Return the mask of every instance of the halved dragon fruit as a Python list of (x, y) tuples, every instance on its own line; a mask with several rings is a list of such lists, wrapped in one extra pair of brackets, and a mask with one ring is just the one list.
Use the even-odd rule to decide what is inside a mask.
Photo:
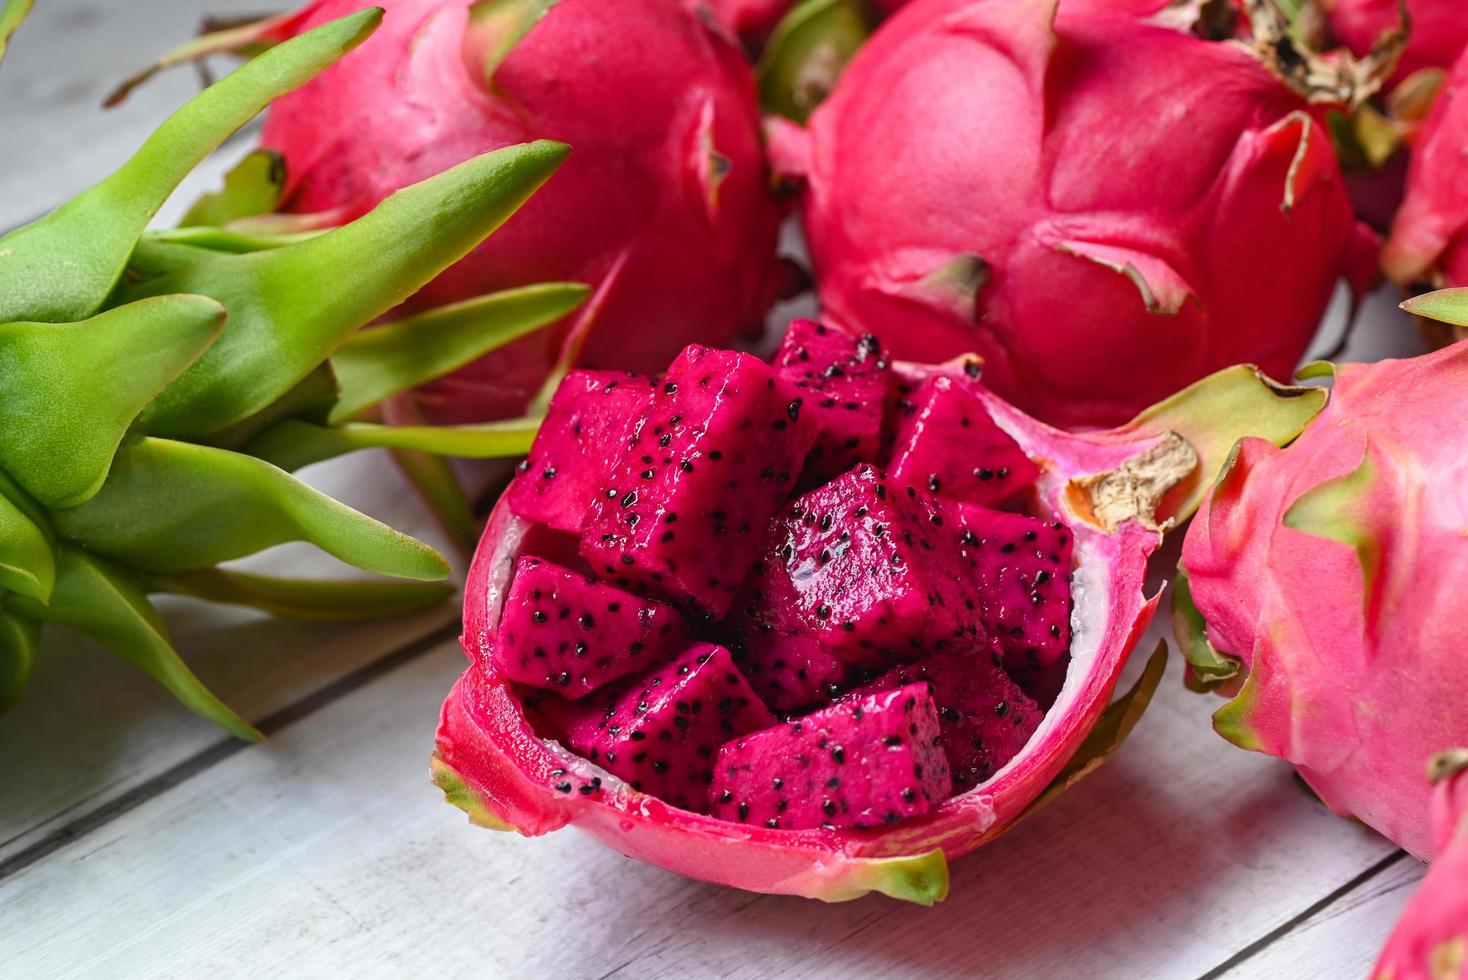
[[(947, 893), (947, 861), (995, 838), (1023, 814), (1095, 767), (1126, 736), (1161, 674), (1158, 656), (1128, 696), (1107, 709), (1121, 667), (1156, 607), (1141, 591), (1148, 558), (1173, 520), (1189, 513), (1236, 438), (1248, 430), (1288, 442), (1320, 407), (1319, 392), (1277, 388), (1246, 367), (1222, 372), (1116, 430), (1071, 435), (1028, 418), (967, 377), (962, 365), (888, 364), (894, 389), (913, 390), (940, 374), (968, 387), (978, 422), (1002, 432), (1035, 469), (1026, 514), (996, 511), (893, 482), (867, 460), (802, 494), (795, 480), (831, 423), (809, 408), (810, 388), (798, 388), (748, 356), (695, 349), (684, 353), (632, 422), (633, 445), (596, 477), (604, 483), (581, 521), (580, 542), (603, 586), (659, 593), (676, 600), (696, 641), (672, 658), (577, 700), (508, 677), (499, 665), (508, 632), (538, 625), (523, 583), (527, 557), (572, 536), (544, 528), (514, 489), (493, 512), (470, 574), (463, 641), (472, 664), (443, 706), (433, 778), (476, 823), (534, 836), (572, 823), (619, 850), (695, 877), (754, 890), (842, 900), (874, 890), (926, 904)], [(1055, 671), (1050, 699), (1038, 702), (1023, 691), (999, 652), (1016, 644)], [(863, 414), (890, 401), (880, 389), (865, 396)], [(518, 481), (544, 479), (530, 467)]]

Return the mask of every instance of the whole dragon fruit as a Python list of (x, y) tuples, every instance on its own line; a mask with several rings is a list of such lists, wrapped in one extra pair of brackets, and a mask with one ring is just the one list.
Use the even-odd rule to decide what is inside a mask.
[(1282, 451), (1257, 438), (1243, 441), (1188, 531), (1181, 559), (1187, 584), (1179, 590), (1175, 622), (1196, 686), (1217, 688), (1232, 698), (1214, 717), (1215, 728), (1231, 742), (1286, 759), (1334, 811), (1358, 818), (1420, 858), (1431, 858), (1436, 850), (1427, 817), (1430, 792), (1420, 776), (1433, 754), (1468, 742), (1468, 675), (1458, 666), (1468, 620), (1458, 594), (1468, 567), (1468, 491), (1463, 476), (1463, 437), (1457, 408), (1468, 377), (1468, 345), (1460, 344), (1420, 358), (1341, 367), (1328, 407), (1294, 444)]
[(1299, 97), (1242, 44), (1210, 42), (1089, 3), (1075, 7), (1050, 0), (918, 0), (896, 13), (857, 54), (806, 130), (777, 126), (777, 167), (807, 176), (806, 228), (825, 314), (848, 330), (885, 332), (896, 356), (932, 360), (975, 349), (985, 360), (985, 384), (1017, 406), (1055, 424), (1078, 427), (1114, 424), (1208, 372), (1236, 362), (1258, 362), (1267, 373), (1288, 377), (1312, 337), (1336, 282), (1346, 275), (1359, 290), (1375, 275), (1374, 235), (1354, 221), (1329, 139)]
[[(929, 366), (891, 361), (878, 337), (846, 338), (810, 322), (795, 324), (770, 367), (748, 356), (692, 346), (655, 378), (573, 372), (563, 385), (527, 466), (492, 513), (467, 583), (463, 643), (471, 663), (444, 705), (432, 767), (435, 781), (479, 825), (536, 836), (572, 823), (620, 851), (708, 881), (840, 901), (874, 890), (922, 903), (944, 897), (948, 861), (981, 845), (1101, 762), (1124, 738), (1161, 675), (1159, 654), (1131, 694), (1107, 708), (1121, 668), (1156, 607), (1142, 591), (1147, 559), (1169, 524), (1190, 511), (1237, 435), (1253, 429), (1285, 442), (1319, 409), (1323, 392), (1275, 388), (1247, 367), (1222, 372), (1116, 430), (1073, 436), (1030, 419), (975, 382), (972, 360)], [(916, 393), (924, 405), (955, 397), (954, 409), (928, 415), (932, 438), (976, 432), (969, 469), (1011, 467), (999, 511), (965, 497), (986, 494), (982, 480), (895, 480), (893, 464), (925, 446), (909, 425), (905, 439), (886, 438)], [(670, 608), (680, 611), (687, 633), (661, 630)]]
[(1432, 805), (1432, 821), (1438, 855), (1419, 890), (1408, 905), (1373, 971), (1374, 980), (1461, 980), (1468, 975), (1468, 749), (1456, 749), (1435, 757), (1428, 777), (1437, 784)]
[(1392, 80), (1399, 81), (1416, 72), (1426, 69), (1442, 69), (1452, 64), (1468, 45), (1468, 18), (1459, 0), (1388, 0), (1320, 0), (1331, 35), (1358, 56), (1367, 56), (1382, 35), (1399, 25), (1404, 5), (1409, 17), (1409, 35)]
[(1468, 286), (1468, 190), (1463, 176), (1462, 149), (1468, 141), (1468, 51), (1456, 61), (1415, 141), (1407, 179), (1406, 194), (1382, 254), (1382, 266), (1389, 278), (1405, 289), (1423, 286)]
[[(445, 272), (410, 301), (409, 310), (452, 302), (483, 292), (555, 278), (598, 286), (580, 362), (592, 367), (657, 370), (690, 339), (722, 344), (762, 324), (764, 313), (788, 280), (775, 254), (780, 212), (770, 190), (752, 72), (737, 47), (690, 3), (638, 0), (384, 0), (384, 26), (361, 49), (270, 109), (260, 142), (285, 160), (286, 181), (281, 208), (314, 223), (350, 220), (400, 187), (492, 148), (546, 136), (571, 144), (574, 152), (554, 180), (493, 239)], [(559, 357), (566, 326), (527, 337), (420, 389), (417, 414), (445, 424), (520, 414)], [(193, 45), (192, 53), (277, 42), (358, 6), (361, 0), (315, 0), (299, 11)]]

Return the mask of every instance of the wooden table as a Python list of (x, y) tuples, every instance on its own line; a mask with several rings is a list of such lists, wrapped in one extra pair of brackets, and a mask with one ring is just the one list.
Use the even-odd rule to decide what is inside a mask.
[[(463, 665), (452, 605), (415, 619), (342, 628), (305, 626), (179, 601), (167, 607), (179, 646), (203, 680), (271, 736), (258, 746), (226, 739), (104, 651), (55, 631), (21, 707), (0, 719), (0, 975), (7, 978), (271, 976), (688, 977), (1361, 977), (1423, 869), (1365, 828), (1334, 817), (1301, 790), (1284, 764), (1234, 749), (1209, 731), (1213, 700), (1186, 693), (1174, 661), (1155, 705), (1115, 762), (994, 846), (955, 864), (952, 897), (931, 911), (876, 897), (836, 906), (709, 887), (624, 858), (570, 831), (533, 841), (472, 828), (428, 781), (427, 764), (439, 703)], [(187, 71), (162, 77), (115, 113), (96, 108), (109, 84), (187, 36), (202, 12), (235, 8), (205, 0), (42, 0), (0, 72), (0, 228), (26, 220), (108, 171), (197, 84)], [(443, 544), (385, 460), (365, 453), (309, 472), (309, 479), (370, 513)], [(1386, 294), (1373, 297), (1353, 348), (1358, 357), (1416, 352), (1418, 340)], [(330, 563), (304, 550), (280, 549), (249, 565), (309, 573)], [(217, 180), (218, 162), (204, 169), (184, 197)], [(248, 132), (222, 155), (236, 158), (250, 142)], [(1344, 302), (1338, 303), (1326, 332), (1339, 331)]]

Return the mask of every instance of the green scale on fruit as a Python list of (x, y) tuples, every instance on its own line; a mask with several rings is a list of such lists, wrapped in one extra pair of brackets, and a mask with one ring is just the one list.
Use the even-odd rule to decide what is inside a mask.
[[(303, 618), (350, 619), (411, 612), (448, 597), (448, 563), (431, 548), (307, 486), (291, 474), (302, 466), (368, 447), (390, 447), (441, 468), (440, 455), (479, 458), (522, 456), (540, 424), (537, 416), (471, 426), (389, 426), (375, 421), (377, 404), (566, 316), (582, 304), (589, 290), (579, 283), (545, 283), (483, 296), (367, 329), (498, 228), (556, 170), (569, 148), (539, 141), (484, 154), (396, 193), (355, 221), (328, 230), (305, 218), (274, 215), (286, 177), (278, 157), (252, 153), (173, 230), (147, 227), (184, 177), (271, 101), (303, 84), (362, 42), (379, 24), (382, 10), (372, 7), (282, 43), (212, 85), (168, 118), (116, 172), (43, 218), (0, 237), (0, 706), (15, 703), (38, 654), (41, 626), (55, 623), (78, 630), (132, 662), (192, 710), (243, 738), (257, 732), (205, 688), (182, 661), (148, 595), (166, 591)], [(220, 565), (291, 540), (306, 542), (384, 580), (301, 581), (241, 573)], [(0, 4), (0, 43), (10, 36), (29, 4)], [(467, 510), (449, 489), (446, 506)]]

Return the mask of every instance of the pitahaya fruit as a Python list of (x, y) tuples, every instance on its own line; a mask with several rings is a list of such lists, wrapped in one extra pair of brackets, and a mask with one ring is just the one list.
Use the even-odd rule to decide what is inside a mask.
[(1456, 61), (1415, 141), (1408, 172), (1405, 196), (1382, 254), (1382, 266), (1389, 278), (1406, 290), (1443, 286), (1468, 286), (1468, 188), (1463, 179), (1462, 147), (1468, 142), (1468, 51)]
[[(640, 0), (382, 0), (384, 26), (362, 49), (270, 109), (261, 145), (283, 157), (287, 176), (281, 208), (315, 222), (348, 220), (366, 211), (392, 191), (489, 149), (551, 133), (576, 148), (562, 172), (497, 237), (445, 272), (409, 302), (410, 310), (498, 289), (552, 278), (586, 282), (600, 288), (580, 364), (593, 368), (657, 370), (690, 340), (727, 344), (745, 329), (756, 328), (789, 275), (775, 256), (780, 209), (769, 188), (753, 74), (738, 47), (691, 3)], [(560, 355), (565, 328), (528, 337), (421, 389), (414, 409), (430, 421), (455, 424), (520, 414)], [(269, 45), (360, 6), (359, 0), (314, 0), (301, 10), (191, 46), (204, 53), (233, 43), (249, 49)]]
[(941, 528), (942, 520), (932, 497), (892, 485), (872, 466), (862, 465), (793, 501), (769, 528), (765, 566), (766, 580), (783, 580), (770, 594), (780, 596), (806, 635), (837, 657), (855, 664), (892, 663), (977, 635), (977, 613), (966, 606), (963, 587), (965, 567), (957, 545)]
[(494, 657), (495, 668), (509, 679), (537, 687), (555, 690), (574, 700), (615, 680), (654, 665), (688, 644), (692, 636), (671, 606), (637, 597), (541, 558), (528, 555), (520, 557), (507, 600)]
[(518, 467), (518, 473), (532, 475), (514, 482), (510, 490), (516, 512), (558, 531), (577, 533), (585, 510), (600, 487), (599, 475), (625, 448), (633, 421), (660, 380), (631, 372), (571, 371), (553, 394), (531, 454)]
[(1434, 752), (1468, 742), (1468, 674), (1458, 667), (1468, 621), (1459, 593), (1468, 567), (1468, 486), (1462, 478), (1464, 452), (1458, 405), (1468, 382), (1468, 345), (1460, 344), (1420, 358), (1341, 367), (1327, 408), (1293, 445), (1282, 451), (1260, 439), (1243, 440), (1188, 532), (1182, 556), (1187, 588), (1180, 588), (1174, 621), (1196, 686), (1215, 687), (1232, 698), (1213, 718), (1218, 732), (1238, 745), (1287, 759), (1330, 808), (1364, 822), (1422, 859), (1436, 853), (1427, 817), (1429, 792), (1420, 775)]
[(970, 568), (965, 580), (973, 583), (972, 599), (977, 605), (980, 624), (1001, 649), (1006, 669), (1034, 696), (1048, 705), (1065, 673), (1058, 670), (1070, 645), (1071, 589), (1067, 570), (1072, 566), (1073, 534), (1063, 523), (954, 502), (943, 509)]
[[(575, 701), (513, 681), (496, 666), (518, 562), (548, 541), (573, 539), (517, 512), (513, 489), (490, 516), (467, 586), (463, 643), (471, 663), (444, 705), (432, 767), (436, 783), (479, 824), (533, 836), (573, 824), (622, 852), (706, 880), (762, 891), (844, 900), (875, 890), (918, 902), (934, 902), (947, 891), (947, 862), (998, 836), (1020, 816), (1092, 769), (1125, 737), (1161, 674), (1156, 655), (1138, 686), (1108, 710), (1118, 673), (1156, 607), (1142, 592), (1146, 564), (1165, 527), (1190, 512), (1236, 437), (1250, 431), (1288, 442), (1320, 407), (1322, 391), (1276, 388), (1246, 367), (1222, 372), (1114, 430), (1078, 435), (1055, 430), (1022, 414), (967, 377), (962, 364), (927, 366), (891, 363), (894, 388), (912, 390), (939, 373), (969, 384), (982, 411), (1038, 469), (1027, 514), (988, 512), (1023, 524), (1018, 537), (1059, 522), (1070, 535), (1070, 557), (1052, 572), (1073, 588), (1068, 640), (1053, 701), (1036, 704), (1009, 678), (981, 621), (983, 587), (961, 523), (945, 510), (980, 507), (905, 488), (876, 494), (888, 481), (868, 462), (804, 494), (789, 482), (756, 531), (752, 507), (772, 498), (746, 491), (737, 500), (751, 522), (749, 535), (730, 536), (723, 481), (678, 484), (678, 513), (705, 513), (707, 519), (659, 524), (682, 534), (681, 569), (691, 581), (728, 577), (734, 564), (750, 571), (728, 616), (683, 605), (702, 670), (683, 655)], [(860, 506), (894, 508), (889, 530), (925, 580), (938, 553), (953, 580), (913, 588), (960, 604), (964, 642), (901, 651), (896, 663), (868, 667), (848, 663), (839, 625), (835, 656), (822, 642), (820, 607), (770, 568), (791, 569), (771, 535), (795, 532), (804, 566), (794, 571), (803, 589), (828, 549), (828, 567), (856, 555)], [(790, 447), (812, 448), (816, 433), (771, 427), (782, 381), (741, 356), (698, 351), (680, 358), (666, 377), (680, 393), (724, 389), (730, 379), (766, 379), (746, 390), (759, 397), (724, 397), (709, 432), (751, 433), (764, 460), (797, 473)], [(825, 797), (804, 792), (793, 725), (824, 724), (869, 747), (868, 726), (890, 737), (882, 718), (916, 684), (923, 692), (918, 744), (857, 750), (841, 741), (848, 765), (859, 759), (866, 783), (831, 804), (855, 824), (870, 805), (881, 811), (881, 827), (844, 826), (826, 812)], [(658, 386), (636, 436), (660, 453), (653, 431), (673, 396)], [(791, 527), (792, 506), (829, 499), (806, 526), (804, 511)], [(869, 587), (872, 606), (888, 606), (900, 590)], [(726, 743), (734, 774), (714, 767), (711, 754)], [(626, 539), (632, 561), (656, 538)], [(709, 418), (704, 395), (693, 399), (689, 417)], [(591, 568), (617, 584), (620, 562)], [(767, 622), (749, 612), (762, 605), (774, 614)], [(649, 509), (636, 528), (658, 519)], [(726, 370), (690, 370), (703, 362)], [(695, 473), (713, 467), (699, 456)]]
[(591, 761), (627, 781), (632, 790), (652, 795), (671, 805), (696, 812), (708, 811), (707, 791), (714, 778), (715, 757), (722, 745), (733, 738), (774, 724), (775, 719), (755, 695), (725, 649), (712, 644), (695, 644), (673, 661), (607, 692), (604, 696), (581, 702), (566, 711), (559, 725), (567, 744)]
[(880, 827), (925, 813), (951, 796), (952, 784), (947, 760), (939, 744), (938, 712), (929, 685), (917, 683), (846, 700), (799, 718), (734, 740), (720, 748), (710, 789), (713, 816), (729, 821), (776, 829)]
[(1040, 724), (1045, 711), (1028, 697), (1006, 672), (996, 649), (950, 647), (915, 663), (902, 665), (857, 691), (881, 691), (917, 682), (928, 683), (937, 708), (941, 744), (950, 768), (954, 790), (959, 793), (986, 782), (1023, 748)]
[(859, 338), (811, 320), (795, 320), (790, 326), (772, 360), (776, 374), (804, 392), (805, 407), (822, 425), (808, 464), (817, 483), (842, 473), (858, 462), (874, 462), (878, 452), (885, 404), (891, 382), (889, 355), (870, 333)]
[(1289, 376), (1315, 332), (1337, 280), (1346, 275), (1360, 291), (1375, 278), (1375, 235), (1354, 220), (1329, 140), (1302, 97), (1289, 89), (1245, 45), (1208, 41), (1130, 16), (1045, 0), (919, 0), (898, 11), (858, 53), (804, 131), (787, 124), (774, 127), (776, 168), (806, 176), (805, 224), (825, 316), (852, 332), (882, 333), (897, 357), (935, 360), (975, 349), (985, 360), (986, 386), (1050, 423), (1073, 427), (1114, 424), (1214, 369), (1248, 360), (1274, 376)]
[(783, 558), (784, 536), (777, 531), (769, 535), (726, 620), (726, 639), (743, 671), (766, 704), (779, 712), (791, 712), (836, 698), (850, 683), (860, 668), (823, 648), (796, 611), (797, 593)]
[[(992, 419), (967, 385), (942, 376), (926, 380), (915, 392), (900, 401), (893, 446), (887, 468), (894, 481), (966, 501), (993, 506), (1002, 503), (1033, 484), (1039, 469)], [(954, 452), (956, 446), (963, 446), (962, 454)]]
[(611, 463), (582, 523), (581, 550), (599, 574), (690, 603), (715, 619), (725, 616), (764, 536), (765, 528), (798, 476), (819, 429), (797, 388), (773, 375), (768, 365), (750, 355), (690, 345), (672, 364), (634, 423), (627, 448)]
[(1416, 895), (1412, 898), (1373, 970), (1374, 980), (1462, 980), (1468, 976), (1468, 748), (1447, 751), (1435, 758), (1428, 775), (1436, 785), (1432, 806), (1432, 821), (1438, 855)]
[(1367, 56), (1383, 34), (1399, 26), (1404, 5), (1409, 17), (1408, 39), (1391, 80), (1396, 82), (1425, 69), (1443, 69), (1452, 64), (1468, 45), (1468, 19), (1460, 0), (1320, 0), (1331, 35), (1358, 57)]

